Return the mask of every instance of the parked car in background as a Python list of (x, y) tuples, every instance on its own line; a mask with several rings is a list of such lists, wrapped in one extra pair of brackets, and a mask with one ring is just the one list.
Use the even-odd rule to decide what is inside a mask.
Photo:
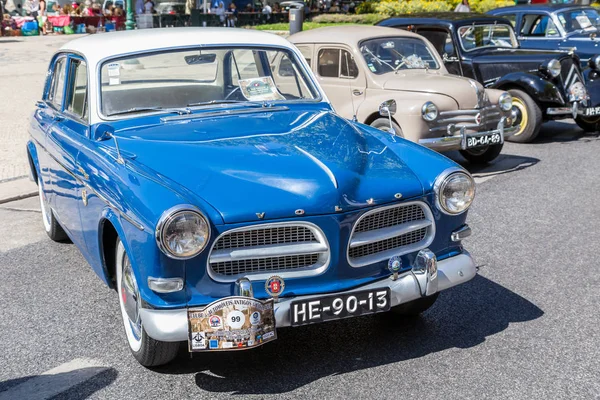
[[(249, 30), (220, 28), (176, 28), (128, 31), (82, 37), (63, 46), (51, 59), (43, 95), (33, 114), (27, 147), (32, 179), (38, 183), (43, 225), (51, 240), (71, 239), (104, 282), (116, 288), (127, 341), (135, 358), (146, 367), (173, 361), (183, 340), (191, 352), (228, 351), (253, 348), (276, 339), (279, 327), (298, 326), (385, 311), (415, 315), (433, 306), (440, 291), (473, 279), (477, 267), (461, 241), (472, 233), (465, 220), (476, 190), (472, 177), (453, 161), (411, 142), (336, 115), (299, 50), (278, 35)], [(271, 61), (284, 56), (293, 76), (280, 77), (271, 67)], [(393, 116), (393, 102), (384, 103), (382, 113)]]
[[(389, 130), (391, 124), (387, 117), (380, 114), (379, 105), (387, 99), (395, 99), (398, 111), (391, 122), (394, 134), (439, 151), (459, 150), (463, 156), (473, 163), (485, 163), (493, 160), (500, 154), (505, 138), (518, 129), (511, 124), (512, 97), (506, 92), (484, 88), (479, 82), (449, 74), (435, 48), (423, 37), (412, 33), (385, 27), (351, 26), (338, 26), (305, 31), (293, 35), (288, 38), (302, 52), (336, 111), (345, 118), (354, 119), (377, 128)], [(280, 63), (276, 66), (278, 75), (292, 77), (294, 73), (289, 63)]]
[(157, 14), (185, 14), (185, 9), (186, 5), (182, 2), (160, 2), (155, 8)]
[(599, 14), (597, 9), (589, 6), (560, 4), (539, 4), (499, 8), (488, 12), (488, 14), (508, 18), (516, 29), (521, 48), (532, 49), (574, 51), (579, 57), (584, 69), (591, 58), (600, 54), (600, 38), (598, 38)]
[(447, 68), (451, 73), (475, 79), (488, 88), (494, 88), (508, 91), (512, 96), (515, 123), (521, 127), (509, 140), (520, 142), (529, 142), (538, 135), (541, 125), (544, 121), (571, 118), (575, 118), (578, 125), (587, 131), (595, 131), (596, 124), (587, 113), (591, 106), (577, 55), (564, 52), (521, 49), (511, 24), (507, 19), (501, 17), (466, 13), (428, 13), (389, 18), (378, 23), (378, 25), (396, 27), (415, 32), (429, 39), (443, 58)]

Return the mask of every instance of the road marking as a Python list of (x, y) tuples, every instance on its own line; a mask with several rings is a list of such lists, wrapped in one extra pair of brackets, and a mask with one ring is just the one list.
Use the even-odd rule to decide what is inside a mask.
[(109, 369), (109, 367), (103, 365), (98, 361), (90, 359), (76, 359), (49, 370), (31, 378), (20, 384), (0, 393), (0, 400), (13, 400), (17, 399), (40, 400), (46, 400), (66, 391), (71, 388), (84, 382)]

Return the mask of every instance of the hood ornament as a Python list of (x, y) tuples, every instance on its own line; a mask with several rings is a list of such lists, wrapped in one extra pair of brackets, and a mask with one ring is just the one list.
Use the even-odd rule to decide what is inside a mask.
[(295, 212), (295, 214), (299, 216), (304, 215), (305, 211), (302, 209), (297, 209)]
[(340, 212), (342, 211), (342, 207), (337, 205), (335, 206), (335, 210), (336, 212)]
[(260, 219), (264, 219), (265, 215), (265, 212), (260, 212), (262, 213), (256, 213), (256, 216)]
[(375, 199), (371, 198), (366, 201), (367, 203), (368, 204), (370, 205), (374, 204), (374, 200)]
[(393, 196), (397, 199), (401, 199), (402, 198), (402, 194), (401, 193), (397, 193)]

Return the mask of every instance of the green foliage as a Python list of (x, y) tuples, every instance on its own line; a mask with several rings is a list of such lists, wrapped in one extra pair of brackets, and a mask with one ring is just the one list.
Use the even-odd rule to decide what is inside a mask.
[(514, 1), (510, 0), (474, 0), (470, 2), (471, 10), (475, 12), (484, 13), (497, 8), (509, 6), (513, 6), (515, 5)]
[(423, 12), (436, 12), (453, 11), (453, 5), (447, 1), (442, 0), (438, 1), (426, 0), (408, 0), (404, 1), (392, 0), (382, 0), (375, 7), (376, 13), (386, 16), (394, 16), (402, 14), (411, 14)]
[(356, 8), (356, 14), (371, 14), (375, 13), (375, 8), (378, 3), (379, 5), (379, 2), (371, 0), (367, 0), (359, 4)]
[(315, 23), (334, 24), (365, 24), (372, 25), (384, 18), (384, 16), (376, 14), (329, 14), (321, 14), (312, 18), (311, 22)]

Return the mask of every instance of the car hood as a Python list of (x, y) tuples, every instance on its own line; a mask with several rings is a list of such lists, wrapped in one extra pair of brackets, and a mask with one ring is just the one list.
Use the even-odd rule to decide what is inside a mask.
[(397, 90), (435, 94), (445, 95), (454, 99), (460, 109), (469, 109), (478, 107), (478, 100), (477, 91), (483, 92), (483, 86), (479, 83), (473, 80), (448, 74), (426, 73), (415, 74), (410, 72), (405, 73), (399, 72), (383, 83), (384, 90)]
[(263, 112), (191, 119), (117, 131), (118, 140), (123, 153), (131, 155), (131, 162), (156, 171), (156, 175), (181, 185), (214, 207), (221, 215), (225, 223), (233, 223), (272, 219), (334, 213), (337, 205), (344, 211), (394, 201), (396, 193), (401, 193), (403, 198), (417, 197), (424, 193), (423, 185), (415, 173), (403, 162), (402, 153), (407, 152), (412, 144), (383, 133), (366, 132), (330, 111), (289, 111)]

